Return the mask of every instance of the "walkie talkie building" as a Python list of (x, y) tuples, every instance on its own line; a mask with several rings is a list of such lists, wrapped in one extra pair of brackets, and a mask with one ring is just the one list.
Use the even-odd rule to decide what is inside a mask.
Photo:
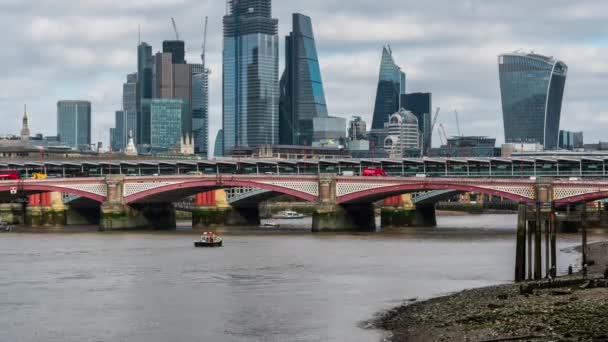
[(524, 53), (516, 52), (499, 56), (499, 72), (505, 135), (505, 142), (510, 143), (540, 143), (547, 149), (555, 149), (558, 145), (560, 120), (562, 103), (568, 69), (565, 63), (553, 58), (533, 53)]

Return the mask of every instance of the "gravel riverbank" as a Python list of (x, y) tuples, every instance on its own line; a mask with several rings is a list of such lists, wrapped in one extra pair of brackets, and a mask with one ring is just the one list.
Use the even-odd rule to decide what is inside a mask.
[[(384, 313), (374, 320), (373, 325), (391, 333), (390, 341), (564, 341), (608, 341), (608, 283), (597, 274), (592, 274), (589, 279), (582, 279), (581, 274), (562, 278), (552, 283), (544, 282), (506, 285), (470, 290), (422, 302), (412, 302)], [(599, 272), (604, 266), (599, 265), (602, 260), (608, 260), (608, 242), (590, 245), (589, 258), (596, 261), (596, 268), (591, 270)]]

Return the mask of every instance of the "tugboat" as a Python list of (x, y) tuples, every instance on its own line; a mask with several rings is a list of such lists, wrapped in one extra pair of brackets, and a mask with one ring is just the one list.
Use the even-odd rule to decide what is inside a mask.
[(304, 215), (294, 211), (290, 210), (280, 211), (276, 216), (276, 218), (283, 219), (301, 219), (305, 217)]
[(202, 236), (201, 237), (200, 241), (195, 241), (194, 244), (195, 247), (206, 248), (221, 247), (223, 246), (223, 242), (222, 238), (211, 232), (204, 232)]

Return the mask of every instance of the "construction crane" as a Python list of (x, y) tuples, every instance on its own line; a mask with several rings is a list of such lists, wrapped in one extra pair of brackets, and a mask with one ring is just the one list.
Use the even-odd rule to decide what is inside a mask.
[(435, 115), (433, 119), (431, 128), (431, 132), (434, 131), (437, 123), (438, 117), (441, 109), (439, 106), (436, 111)]
[(176, 40), (180, 41), (179, 34), (175, 20), (173, 17), (171, 17), (172, 25), (175, 33), (176, 39)]
[(440, 129), (447, 144), (449, 141), (449, 139), (445, 128), (443, 124), (441, 122), (440, 125)]
[(460, 125), (459, 119), (459, 115), (456, 109), (454, 112), (457, 126), (458, 134), (459, 136), (463, 136)]
[(202, 64), (204, 72), (206, 72), (206, 60), (205, 55), (206, 51), (207, 33), (208, 22), (208, 18), (206, 15), (205, 19), (204, 30), (204, 35), (202, 47), (202, 55), (201, 53)]
[(437, 129), (439, 138), (440, 138), (441, 146), (445, 145), (445, 141), (442, 134), (441, 130), (439, 128)]

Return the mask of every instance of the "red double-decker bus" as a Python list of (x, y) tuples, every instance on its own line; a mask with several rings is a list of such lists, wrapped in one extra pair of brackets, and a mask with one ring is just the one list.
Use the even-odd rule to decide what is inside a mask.
[(18, 170), (0, 170), (0, 181), (11, 180), (16, 180), (20, 179), (20, 174)]

